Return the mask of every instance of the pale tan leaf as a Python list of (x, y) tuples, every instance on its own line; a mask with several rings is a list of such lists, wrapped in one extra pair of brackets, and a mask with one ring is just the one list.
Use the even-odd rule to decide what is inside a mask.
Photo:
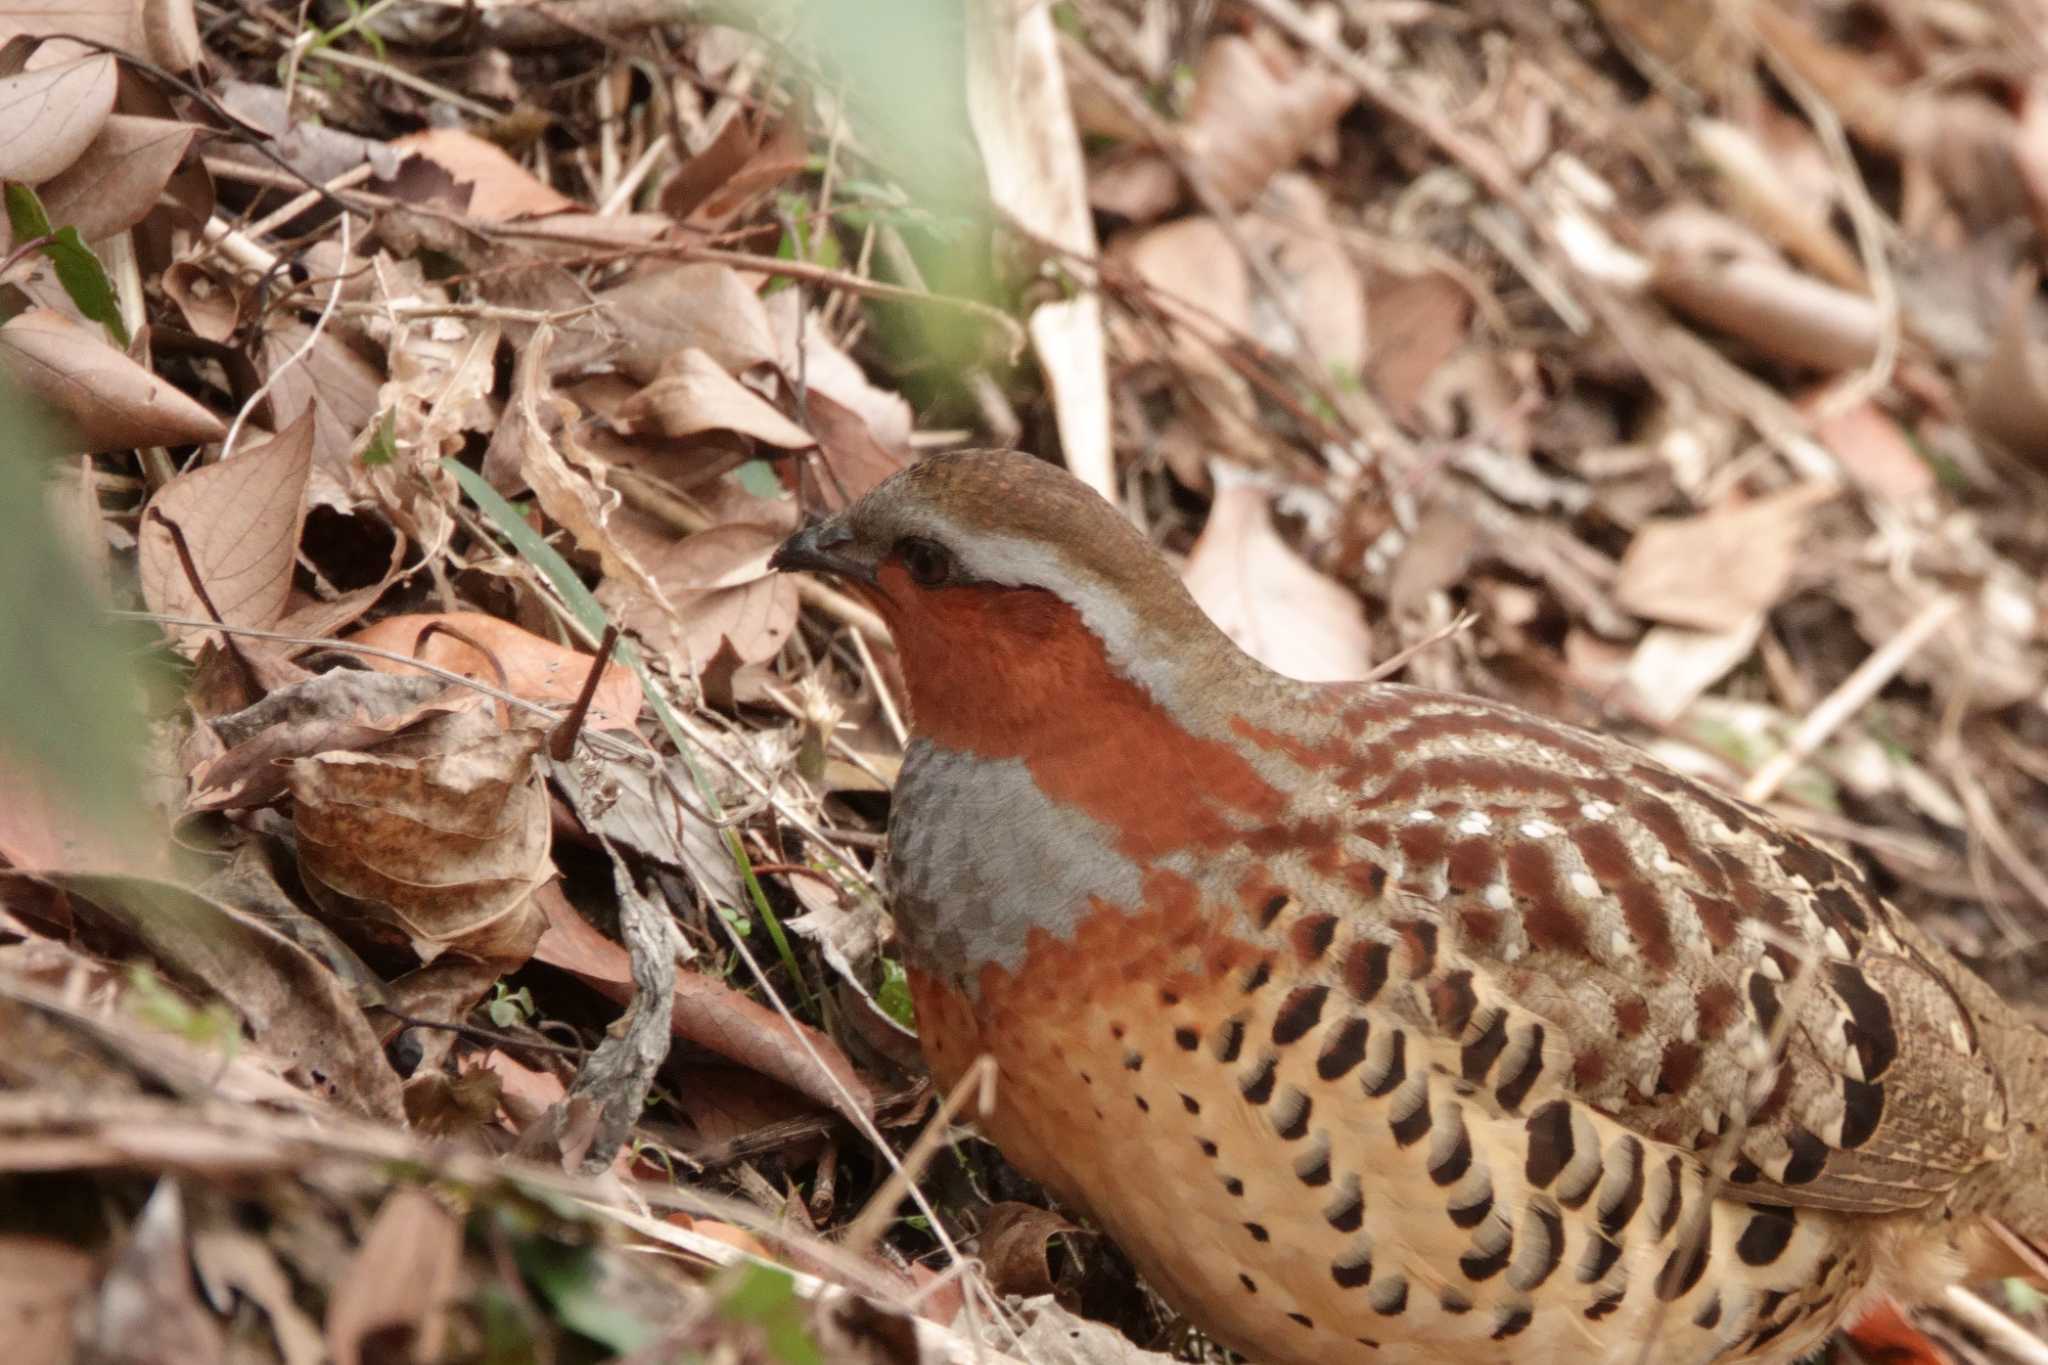
[(191, 1278), (187, 1250), (189, 1234), (179, 1180), (167, 1178), (159, 1180), (105, 1273), (90, 1312), (82, 1315), (83, 1359), (115, 1365), (214, 1365), (225, 1356), (225, 1334), (221, 1322), (200, 1299)]
[(1802, 486), (1733, 506), (1718, 508), (1696, 517), (1657, 519), (1642, 526), (1618, 569), (1613, 595), (1617, 605), (1637, 615), (1715, 634), (1733, 631), (1777, 602), (1789, 580), (1811, 509), (1837, 492), (1826, 486)]
[(653, 380), (620, 410), (619, 417), (629, 428), (650, 427), (668, 437), (679, 438), (716, 430), (728, 430), (786, 449), (802, 449), (816, 444), (815, 438), (784, 416), (756, 392), (739, 382), (705, 351), (691, 347), (665, 359)]
[(403, 154), (420, 156), (448, 173), (456, 181), (474, 186), (469, 203), (469, 216), (491, 222), (550, 214), (580, 208), (578, 204), (548, 186), (493, 143), (459, 128), (430, 128), (394, 139), (391, 146)]
[[(209, 600), (224, 623), (267, 629), (282, 616), (288, 597), (297, 548), (305, 514), (305, 493), (310, 469), (313, 423), (309, 413), (271, 440), (228, 459), (181, 474), (159, 490), (144, 513), (138, 539), (139, 576), (149, 609), (166, 615), (207, 619)], [(206, 592), (203, 601), (164, 521), (180, 530)], [(207, 632), (181, 627), (165, 627), (174, 639), (193, 649)]]
[(243, 321), (242, 309), (246, 298), (237, 285), (199, 263), (190, 260), (174, 262), (166, 268), (162, 280), (165, 293), (177, 304), (187, 326), (194, 334), (215, 342), (226, 341)]
[(112, 110), (117, 84), (117, 65), (112, 55), (96, 54), (55, 65), (31, 69), (0, 79), (0, 178), (40, 185), (74, 164), (99, 134)]
[(1939, 486), (1933, 470), (1897, 419), (1873, 401), (1866, 400), (1845, 412), (1833, 413), (1825, 395), (1818, 392), (1800, 405), (1813, 422), (1812, 434), (1829, 451), (1860, 490), (1879, 501), (1906, 505), (1933, 495)]
[(131, 53), (175, 73), (189, 72), (203, 55), (191, 0), (58, 0), (18, 0), (0, 9), (0, 44), (18, 35), (49, 37), (73, 36)]
[(1354, 679), (1364, 676), (1372, 665), (1371, 636), (1357, 597), (1313, 569), (1287, 546), (1271, 524), (1264, 491), (1222, 465), (1216, 468), (1217, 493), (1208, 521), (1182, 573), (1191, 593), (1215, 622), (1245, 651), (1280, 673), (1307, 681)]
[[(994, 205), (1033, 234), (1086, 260), (1097, 251), (1084, 160), (1061, 62), (1058, 33), (1051, 9), (1032, 0), (1005, 0), (967, 7), (967, 109)], [(1034, 351), (1051, 393), (1064, 461), (1079, 478), (1107, 496), (1114, 493), (1107, 364), (1100, 299), (1092, 289), (1082, 289), (1069, 298), (1051, 300), (1034, 307), (1027, 323)]]
[[(781, 369), (787, 376), (801, 374), (810, 399), (822, 393), (860, 418), (875, 441), (890, 452), (907, 452), (915, 420), (909, 404), (899, 393), (877, 386), (859, 364), (831, 340), (817, 309), (800, 319), (804, 291), (784, 288), (764, 299), (764, 310), (777, 338)], [(822, 444), (827, 439), (823, 431), (816, 433)]]
[(52, 309), (35, 307), (0, 326), (0, 361), (18, 382), (68, 420), (79, 447), (88, 453), (102, 453), (150, 445), (181, 445), (222, 439), (226, 429), (215, 415), (108, 344), (101, 334)]
[(345, 513), (355, 510), (360, 479), (352, 456), (356, 446), (378, 415), (383, 374), (331, 331), (319, 333), (303, 356), (298, 354), (312, 335), (311, 324), (293, 316), (265, 328), (258, 350), (259, 372), (273, 379), (269, 401), (277, 423), (288, 423), (309, 411), (314, 414), (313, 474), (309, 492), (309, 504)]
[(996, 1202), (987, 1210), (978, 1249), (992, 1288), (1004, 1297), (1050, 1294), (1054, 1288), (1048, 1257), (1048, 1243), (1055, 1236), (1080, 1232), (1076, 1225), (1045, 1208), (1013, 1201)]
[(705, 351), (728, 373), (738, 373), (760, 364), (774, 364), (780, 352), (760, 299), (730, 267), (700, 262), (633, 278), (601, 295), (606, 313), (623, 336), (619, 364), (629, 374), (644, 383), (654, 379), (666, 358), (690, 347)]

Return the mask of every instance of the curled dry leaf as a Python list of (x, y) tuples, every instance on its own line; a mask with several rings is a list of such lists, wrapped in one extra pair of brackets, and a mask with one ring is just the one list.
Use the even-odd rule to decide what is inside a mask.
[[(282, 616), (289, 598), (294, 562), (304, 520), (314, 427), (307, 413), (275, 437), (226, 460), (178, 475), (160, 489), (144, 513), (138, 537), (138, 567), (144, 596), (151, 610), (171, 616), (208, 619), (207, 600), (226, 624), (268, 629)], [(182, 649), (195, 649), (208, 632), (185, 627), (165, 627)], [(166, 522), (178, 528), (206, 593), (203, 601)]]
[(1620, 606), (1640, 616), (1708, 632), (1731, 632), (1777, 603), (1789, 580), (1811, 509), (1838, 491), (1828, 486), (1802, 486), (1691, 518), (1657, 519), (1645, 524), (1633, 541), (1618, 570), (1613, 596)]
[[(0, 147), (0, 180), (14, 180), (34, 185), (50, 180), (75, 163), (99, 134), (112, 111), (117, 85), (117, 64), (111, 53), (93, 55), (0, 77)], [(60, 227), (65, 220), (53, 218)]]
[(1081, 1231), (1076, 1225), (1043, 1207), (1006, 1200), (990, 1206), (977, 1248), (992, 1287), (999, 1296), (1033, 1296), (1053, 1293), (1054, 1284), (1048, 1260), (1048, 1244), (1054, 1236)]
[(67, 419), (82, 452), (100, 453), (152, 445), (183, 445), (222, 439), (227, 429), (214, 414), (107, 343), (99, 333), (50, 308), (32, 308), (0, 326), (0, 361), (20, 384)]
[(549, 326), (538, 327), (523, 353), (515, 379), (513, 399), (499, 424), (486, 460), (500, 470), (517, 470), (549, 517), (567, 529), (581, 547), (599, 556), (608, 582), (629, 582), (661, 611), (669, 610), (660, 586), (613, 530), (611, 519), (621, 497), (606, 482), (609, 466), (580, 443), (573, 430), (578, 411), (572, 402), (556, 394), (547, 378), (547, 361), (555, 335)]
[(310, 411), (314, 416), (313, 474), (309, 488), (309, 504), (344, 513), (354, 512), (358, 501), (374, 502), (372, 489), (357, 490), (362, 478), (353, 454), (361, 436), (373, 426), (379, 413), (382, 372), (330, 331), (322, 331), (302, 357), (299, 353), (313, 333), (310, 324), (290, 316), (265, 329), (255, 359), (259, 374), (273, 379), (269, 402), (278, 423), (287, 423)]
[(795, 627), (799, 605), (794, 579), (768, 569), (768, 559), (785, 535), (779, 528), (755, 525), (727, 525), (700, 532), (648, 555), (648, 566), (674, 611), (666, 612), (611, 581), (599, 586), (598, 599), (653, 647), (687, 660), (691, 671), (703, 669), (726, 640), (742, 665), (774, 657)]
[[(350, 637), (352, 642), (398, 652), (507, 690), (529, 701), (564, 705), (573, 703), (581, 693), (596, 657), (541, 638), (508, 621), (474, 612), (406, 614), (387, 618)], [(640, 685), (630, 669), (608, 662), (593, 696), (585, 722), (593, 728), (633, 728), (643, 701)], [(381, 673), (417, 673), (404, 664), (367, 655), (362, 662)]]
[[(848, 1096), (863, 1114), (873, 1109), (872, 1093), (838, 1045), (828, 1036), (766, 1008), (711, 976), (685, 971), (678, 976), (672, 1021), (675, 1034), (784, 1084), (836, 1111), (847, 1112)], [(631, 996), (631, 974), (627, 951), (594, 928), (551, 886), (537, 898), (546, 912), (547, 927), (534, 954), (535, 959), (572, 973), (609, 998), (623, 1002)]]
[(473, 711), (430, 716), (418, 725), (362, 751), (326, 753), (293, 761), (290, 779), (301, 871), (315, 899), (334, 914), (359, 913), (403, 933), (424, 962), (452, 949), (478, 959), (517, 965), (529, 956), (542, 922), (532, 891), (553, 874), (547, 795), (533, 761), (543, 737), (539, 730), (501, 731), (486, 712)]
[(1182, 574), (1197, 602), (1241, 648), (1276, 671), (1308, 682), (1364, 677), (1372, 663), (1371, 637), (1360, 602), (1352, 593), (1317, 572), (1285, 544), (1271, 523), (1265, 494), (1257, 485), (1219, 464), (1214, 471), (1218, 491), (1209, 518)]
[(268, 803), (286, 790), (285, 760), (369, 744), (418, 721), (429, 710), (471, 709), (483, 700), (476, 694), (456, 691), (434, 677), (337, 669), (279, 689), (245, 709), (213, 719), (210, 726), (226, 749), (197, 764), (190, 774), (186, 811), (244, 809)]
[(1868, 298), (1794, 270), (1735, 224), (1699, 206), (1681, 205), (1659, 214), (1645, 232), (1655, 251), (1654, 289), (1677, 309), (1740, 339), (1775, 359), (1825, 370), (1845, 370), (1867, 364), (1876, 352), (1881, 324), (1875, 303)]
[(363, 1115), (390, 1121), (402, 1114), (398, 1080), (347, 985), (304, 949), (235, 908), (176, 884), (133, 876), (66, 874), (33, 878), (94, 908), (140, 942), (169, 975), (218, 997), (242, 1017), (262, 1053), (284, 1064), (290, 1077), (302, 1087)]

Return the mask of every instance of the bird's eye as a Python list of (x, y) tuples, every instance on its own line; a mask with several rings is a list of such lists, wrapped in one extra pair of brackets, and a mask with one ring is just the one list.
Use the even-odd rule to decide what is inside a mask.
[(936, 587), (949, 580), (953, 572), (953, 558), (945, 547), (929, 539), (912, 536), (898, 542), (896, 552), (913, 581), (925, 587)]

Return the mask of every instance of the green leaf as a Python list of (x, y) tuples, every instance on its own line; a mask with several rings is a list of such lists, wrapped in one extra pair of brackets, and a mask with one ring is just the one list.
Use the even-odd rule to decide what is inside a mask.
[(41, 249), (53, 263), (58, 280), (81, 313), (104, 326), (117, 345), (125, 350), (130, 343), (130, 336), (121, 317), (112, 283), (98, 258), (85, 243), (75, 227), (67, 226), (58, 230), (53, 240)]
[(52, 261), (59, 283), (83, 315), (101, 324), (124, 351), (130, 342), (111, 281), (103, 266), (74, 227), (53, 228), (44, 205), (30, 186), (8, 181), (4, 194), (12, 237), (18, 244), (40, 240), (38, 251)]
[(745, 492), (754, 497), (779, 499), (785, 494), (772, 466), (767, 461), (756, 459), (745, 462), (734, 471), (734, 477)]
[(39, 198), (31, 187), (18, 182), (8, 181), (5, 188), (6, 205), (12, 236), (17, 243), (50, 236), (55, 232)]
[(105, 617), (74, 556), (50, 520), (43, 481), (62, 448), (40, 408), (0, 373), (0, 543), (0, 698), (0, 763), (26, 770), (25, 778), (73, 801), (79, 814), (130, 838), (147, 828), (136, 799), (145, 732), (135, 705), (134, 680), (123, 642)]
[(719, 1309), (728, 1319), (760, 1327), (769, 1352), (784, 1365), (823, 1365), (823, 1356), (808, 1329), (803, 1301), (797, 1295), (793, 1277), (781, 1268), (751, 1263), (734, 1268)]
[(380, 416), (375, 434), (361, 455), (361, 463), (368, 468), (391, 464), (397, 454), (395, 435), (395, 409), (385, 409)]
[(876, 993), (877, 1004), (894, 1020), (907, 1029), (916, 1029), (915, 1012), (907, 981), (907, 975), (901, 963), (893, 959), (882, 958), (883, 977)]
[(656, 1337), (656, 1328), (603, 1294), (593, 1250), (536, 1238), (515, 1246), (515, 1259), (524, 1275), (551, 1308), (562, 1325), (618, 1353), (632, 1353)]

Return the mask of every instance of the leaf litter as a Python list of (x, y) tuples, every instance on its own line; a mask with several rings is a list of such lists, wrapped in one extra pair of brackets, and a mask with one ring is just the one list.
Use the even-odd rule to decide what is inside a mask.
[[(1298, 677), (1357, 677), (1381, 666), (1615, 731), (1851, 847), (1920, 921), (2030, 1008), (2048, 888), (2048, 518), (2043, 231), (2048, 231), (2048, 56), (2025, 6), (1877, 7), (1686, 3), (1306, 9), (1289, 0), (969, 7), (965, 24), (919, 26), (909, 0), (876, 16), (879, 66), (797, 24), (763, 34), (617, 5), (492, 7), (453, 27), (394, 5), (285, 17), (153, 0), (62, 16), (0, 5), (0, 159), (11, 224), (0, 264), (0, 403), (37, 403), (54, 435), (0, 413), (63, 510), (61, 540), (35, 498), (7, 498), (0, 536), (43, 559), (0, 617), (0, 664), (20, 689), (0, 741), (0, 1334), (51, 1361), (91, 1352), (164, 1359), (362, 1360), (400, 1336), (424, 1359), (511, 1341), (536, 1354), (668, 1345), (753, 1361), (1214, 1357), (985, 1143), (914, 1141), (939, 1118), (917, 1066), (883, 891), (886, 795), (903, 743), (901, 676), (873, 615), (829, 587), (766, 569), (778, 538), (931, 450), (1021, 440), (1123, 504), (1243, 647)], [(1857, 1333), (1867, 1353), (1917, 1331), (1962, 1363), (2044, 1359), (2042, 1300), (1999, 1285)], [(61, 1233), (19, 1215), (61, 1193), (105, 1212)]]

